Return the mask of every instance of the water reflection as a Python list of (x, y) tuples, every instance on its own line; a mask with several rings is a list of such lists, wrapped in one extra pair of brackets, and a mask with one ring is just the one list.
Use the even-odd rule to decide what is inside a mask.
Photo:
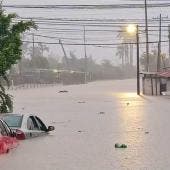
[(143, 108), (144, 102), (145, 102), (141, 97), (136, 95), (136, 93), (119, 93), (115, 95), (118, 99), (119, 103), (119, 126), (120, 130), (119, 135), (119, 140), (118, 142), (127, 144), (129, 148), (122, 150), (116, 150), (116, 154), (118, 155), (118, 160), (120, 164), (121, 169), (135, 169), (135, 170), (139, 169), (144, 168), (142, 164), (144, 157), (143, 149), (142, 149), (145, 144), (145, 132), (146, 128), (145, 121), (145, 114)]

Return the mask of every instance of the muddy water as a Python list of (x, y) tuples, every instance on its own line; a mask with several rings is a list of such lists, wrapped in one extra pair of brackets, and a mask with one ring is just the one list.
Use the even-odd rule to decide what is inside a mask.
[[(170, 170), (170, 150), (168, 149), (170, 137), (169, 130), (170, 126), (169, 121), (170, 117), (169, 99), (160, 97), (138, 97), (135, 93), (135, 80), (124, 80), (122, 81), (112, 81), (92, 83), (85, 85), (65, 86), (34, 89), (17, 90), (12, 92), (15, 97), (15, 112), (36, 113), (49, 125), (54, 125), (56, 130), (47, 136), (21, 142), (19, 147), (8, 154), (0, 157), (0, 167), (4, 170), (67, 170), (144, 170)], [(123, 143), (128, 145), (128, 149), (114, 149), (115, 143)], [(68, 90), (68, 93), (57, 93), (61, 90)]]

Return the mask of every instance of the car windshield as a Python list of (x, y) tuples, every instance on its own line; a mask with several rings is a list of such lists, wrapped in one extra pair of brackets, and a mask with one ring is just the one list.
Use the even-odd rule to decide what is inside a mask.
[(21, 127), (22, 120), (22, 116), (16, 115), (7, 115), (2, 118), (6, 123), (7, 123), (9, 127), (18, 127), (16, 128)]

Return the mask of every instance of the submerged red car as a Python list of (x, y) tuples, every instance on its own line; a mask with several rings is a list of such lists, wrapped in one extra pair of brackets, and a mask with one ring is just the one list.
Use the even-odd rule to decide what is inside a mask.
[(17, 147), (18, 145), (18, 141), (15, 136), (15, 133), (13, 133), (6, 123), (2, 120), (0, 118), (0, 154), (7, 153), (12, 149)]

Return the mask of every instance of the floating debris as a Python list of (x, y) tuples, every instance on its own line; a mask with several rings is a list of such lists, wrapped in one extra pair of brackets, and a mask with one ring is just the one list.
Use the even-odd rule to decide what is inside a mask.
[(126, 103), (128, 107), (130, 104), (129, 102)]
[(77, 102), (80, 104), (87, 103), (85, 101), (81, 101)]
[(149, 134), (149, 132), (145, 132), (145, 134)]
[(105, 112), (99, 112), (99, 114), (105, 114)]
[(113, 102), (110, 100), (105, 100), (107, 101), (103, 101), (106, 102)]
[(66, 120), (68, 121), (61, 121), (55, 122), (57, 121), (52, 121), (51, 124), (63, 124), (71, 122), (71, 120)]
[(126, 144), (122, 144), (116, 143), (115, 146), (115, 148), (127, 148), (127, 145)]
[(62, 90), (57, 93), (68, 93), (68, 91), (66, 90)]

